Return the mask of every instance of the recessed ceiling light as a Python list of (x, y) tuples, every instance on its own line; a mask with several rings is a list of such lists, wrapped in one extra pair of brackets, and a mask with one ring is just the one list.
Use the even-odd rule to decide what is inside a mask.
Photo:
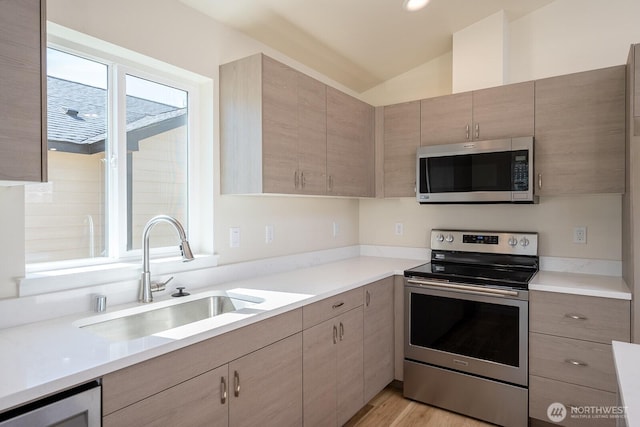
[(430, 0), (404, 0), (403, 5), (404, 8), (408, 11), (416, 11), (421, 9), (426, 6), (429, 1)]

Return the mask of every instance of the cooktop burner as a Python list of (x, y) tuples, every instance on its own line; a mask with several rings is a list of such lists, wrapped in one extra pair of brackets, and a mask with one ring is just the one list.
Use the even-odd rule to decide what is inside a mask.
[(511, 233), (433, 230), (431, 242), (431, 262), (419, 266), (405, 271), (405, 277), (415, 277), (441, 281), (497, 287), (506, 287), (524, 290), (528, 289), (528, 284), (538, 270), (537, 233)]

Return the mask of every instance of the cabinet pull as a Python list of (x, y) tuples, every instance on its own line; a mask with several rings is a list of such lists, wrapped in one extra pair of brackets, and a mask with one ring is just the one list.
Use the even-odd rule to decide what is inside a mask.
[(339, 334), (340, 341), (342, 341), (344, 336), (344, 326), (342, 322), (340, 322), (340, 336)]
[(365, 299), (367, 308), (370, 304), (370, 293), (367, 289), (366, 293), (366, 297)]
[(221, 397), (221, 403), (224, 404), (226, 403), (227, 397), (227, 387), (226, 380), (224, 376), (222, 376), (221, 379), (220, 389)]
[(542, 173), (539, 173), (538, 176), (538, 188), (541, 189), (542, 187)]
[(575, 366), (586, 367), (588, 366), (588, 364), (583, 362), (572, 359), (565, 359), (565, 362)]
[(479, 123), (476, 123), (475, 126), (475, 138), (478, 139), (479, 139), (480, 136)]
[(294, 185), (295, 189), (298, 189), (299, 183), (299, 177), (298, 175), (299, 171), (297, 170), (295, 170), (294, 175)]
[(340, 303), (335, 304), (331, 307), (334, 309), (336, 309), (344, 305), (344, 302), (340, 302)]
[(332, 175), (329, 175), (328, 182), (329, 180), (329, 191), (333, 191), (333, 179)]
[(239, 397), (240, 391), (240, 382), (239, 375), (238, 371), (234, 371), (234, 393), (235, 397)]
[(306, 184), (305, 176), (304, 175), (304, 171), (302, 171), (301, 174), (301, 180), (300, 178), (301, 184), (301, 188), (304, 189)]
[(337, 337), (338, 333), (337, 328), (334, 324), (333, 329), (333, 344), (336, 344), (337, 342)]
[(566, 316), (564, 317), (569, 318), (575, 320), (587, 320), (587, 317), (584, 316), (579, 314), (568, 314), (570, 313), (564, 315)]
[(465, 136), (468, 141), (470, 138), (470, 126), (468, 123), (466, 126), (466, 131)]

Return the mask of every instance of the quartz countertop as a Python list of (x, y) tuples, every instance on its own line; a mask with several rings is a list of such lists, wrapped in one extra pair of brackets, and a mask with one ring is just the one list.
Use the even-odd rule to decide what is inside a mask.
[(606, 276), (586, 274), (546, 271), (539, 271), (534, 277), (529, 284), (529, 290), (555, 292), (579, 295), (631, 300), (632, 295), (628, 287), (622, 277), (616, 276)]
[[(197, 295), (213, 291), (224, 291), (254, 298), (257, 302), (250, 310), (228, 313), (151, 336), (120, 342), (110, 341), (77, 326), (95, 320), (104, 320), (121, 310), (143, 310), (150, 305), (133, 303), (110, 307), (105, 313), (82, 313), (0, 330), (0, 412), (102, 376), (122, 368), (300, 307), (331, 296), (396, 274), (402, 275), (404, 270), (420, 264), (425, 261), (374, 257), (357, 257), (282, 273), (261, 276), (198, 290)], [(156, 302), (160, 305), (178, 303), (174, 298), (164, 297)]]
[(614, 362), (618, 384), (620, 404), (625, 408), (626, 422), (627, 427), (636, 427), (640, 426), (640, 362), (640, 345), (631, 343), (613, 341), (612, 343)]

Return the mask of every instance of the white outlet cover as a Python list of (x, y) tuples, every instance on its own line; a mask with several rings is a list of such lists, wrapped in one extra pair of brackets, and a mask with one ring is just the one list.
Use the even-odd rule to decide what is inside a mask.
[(573, 232), (573, 243), (580, 244), (586, 244), (587, 242), (587, 228), (584, 226), (575, 226)]
[(268, 244), (272, 243), (274, 239), (274, 226), (272, 225), (266, 225), (265, 228), (265, 242)]
[(340, 231), (340, 227), (338, 222), (333, 222), (333, 236), (334, 238), (337, 237)]
[(240, 247), (240, 228), (238, 227), (231, 227), (229, 230), (230, 234), (229, 235), (229, 244), (231, 248), (236, 248)]
[(395, 234), (395, 235), (402, 236), (404, 232), (404, 229), (402, 221), (397, 223), (395, 223), (395, 228), (394, 226)]

